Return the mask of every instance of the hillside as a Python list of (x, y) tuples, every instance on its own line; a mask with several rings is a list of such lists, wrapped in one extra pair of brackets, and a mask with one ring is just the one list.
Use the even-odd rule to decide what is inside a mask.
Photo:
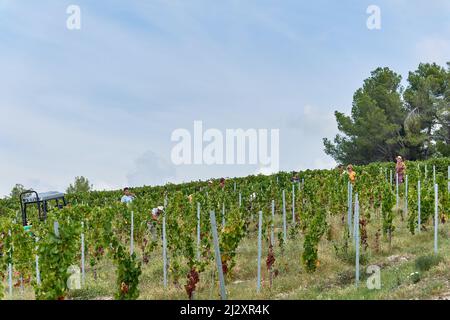
[[(17, 203), (10, 199), (1, 200), (0, 233), (1, 266), (5, 299), (183, 299), (190, 297), (197, 299), (220, 299), (219, 281), (210, 216), (213, 211), (216, 217), (222, 268), (228, 299), (430, 299), (449, 296), (450, 231), (447, 221), (450, 214), (450, 197), (448, 187), (448, 172), (450, 157), (422, 162), (407, 162), (408, 184), (395, 185), (394, 163), (377, 163), (355, 167), (356, 179), (350, 198), (348, 175), (338, 170), (312, 170), (298, 173), (298, 182), (292, 183), (292, 174), (285, 172), (270, 176), (253, 176), (227, 180), (223, 189), (215, 179), (211, 185), (206, 182), (194, 182), (185, 184), (135, 188), (136, 199), (129, 205), (120, 204), (121, 191), (68, 195), (70, 205), (63, 209), (50, 211), (46, 221), (38, 221), (36, 212), (30, 210), (27, 214), (32, 225), (30, 233), (21, 226)], [(80, 289), (67, 288), (69, 266), (84, 266), (85, 278)], [(151, 209), (165, 204), (165, 213), (152, 220)], [(8, 295), (8, 264), (12, 268), (13, 296)], [(376, 287), (378, 270), (380, 275), (380, 289), (368, 287), (367, 280)], [(261, 262), (260, 289), (257, 293), (259, 255)], [(419, 218), (418, 183), (420, 179), (420, 220)], [(359, 218), (355, 228), (355, 216), (359, 207)], [(360, 264), (358, 282), (355, 264)], [(435, 207), (437, 203), (437, 224), (435, 229)], [(437, 202), (434, 187), (435, 181), (438, 189)], [(84, 242), (84, 252), (80, 251), (82, 238)], [(37, 269), (35, 255), (40, 256)], [(168, 258), (165, 269), (163, 256)], [(38, 268), (40, 283), (36, 282)], [(259, 240), (262, 248), (258, 254)], [(259, 226), (259, 211), (262, 219)]]

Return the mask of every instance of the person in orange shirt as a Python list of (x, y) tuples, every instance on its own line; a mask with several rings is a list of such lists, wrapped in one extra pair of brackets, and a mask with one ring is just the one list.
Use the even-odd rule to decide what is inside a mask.
[(356, 180), (356, 173), (353, 169), (353, 167), (350, 163), (347, 167), (347, 172), (349, 176), (349, 179), (352, 184), (354, 184)]

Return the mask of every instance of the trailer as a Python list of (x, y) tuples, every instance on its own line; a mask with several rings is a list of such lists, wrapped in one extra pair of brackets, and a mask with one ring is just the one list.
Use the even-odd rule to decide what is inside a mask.
[(23, 225), (24, 227), (28, 226), (27, 213), (27, 209), (28, 207), (36, 205), (38, 209), (38, 219), (43, 221), (47, 218), (47, 214), (49, 210), (50, 206), (61, 209), (67, 205), (64, 193), (53, 191), (41, 193), (31, 190), (20, 193), (21, 208)]

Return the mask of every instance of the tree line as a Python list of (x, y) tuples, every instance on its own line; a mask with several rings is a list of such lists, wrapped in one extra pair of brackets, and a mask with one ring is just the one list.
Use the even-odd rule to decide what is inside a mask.
[(363, 86), (354, 93), (351, 114), (347, 115), (335, 110), (335, 116), (339, 132), (332, 141), (327, 138), (323, 139), (326, 154), (330, 155), (339, 163), (366, 164), (377, 161), (391, 161), (398, 155), (410, 160), (424, 160), (436, 157), (450, 157), (450, 61), (446, 68), (434, 63), (421, 63), (415, 71), (409, 72), (405, 89), (401, 84), (402, 77), (387, 67), (377, 69), (371, 72), (371, 76), (364, 81)]
[[(74, 183), (69, 185), (70, 186), (66, 189), (66, 193), (69, 194), (85, 193), (89, 192), (93, 189), (93, 185), (90, 183), (88, 179), (82, 176), (80, 176), (75, 178)], [(8, 197), (15, 200), (19, 200), (20, 194), (26, 191), (33, 190), (29, 188), (27, 188), (21, 184), (16, 184), (12, 189)]]

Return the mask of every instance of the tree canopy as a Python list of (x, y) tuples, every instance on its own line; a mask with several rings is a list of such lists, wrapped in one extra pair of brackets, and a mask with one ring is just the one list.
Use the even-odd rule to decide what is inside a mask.
[(409, 160), (421, 160), (436, 156), (450, 156), (450, 62), (446, 69), (436, 64), (419, 64), (418, 70), (409, 73), (407, 80), (408, 84), (405, 90), (401, 85), (402, 76), (387, 68), (377, 68), (354, 94), (351, 115), (349, 116), (337, 111), (335, 113), (339, 133), (332, 141), (324, 137), (325, 152), (340, 163), (346, 163), (365, 164), (376, 161), (389, 161), (399, 154)]
[(74, 184), (70, 184), (70, 185), (67, 189), (67, 194), (81, 193), (85, 193), (91, 191), (92, 187), (88, 179), (82, 176), (78, 177), (76, 177), (75, 180)]
[(19, 199), (21, 193), (25, 191), (29, 190), (31, 189), (27, 189), (21, 184), (16, 184), (12, 189), (10, 193), (10, 198), (13, 199)]

